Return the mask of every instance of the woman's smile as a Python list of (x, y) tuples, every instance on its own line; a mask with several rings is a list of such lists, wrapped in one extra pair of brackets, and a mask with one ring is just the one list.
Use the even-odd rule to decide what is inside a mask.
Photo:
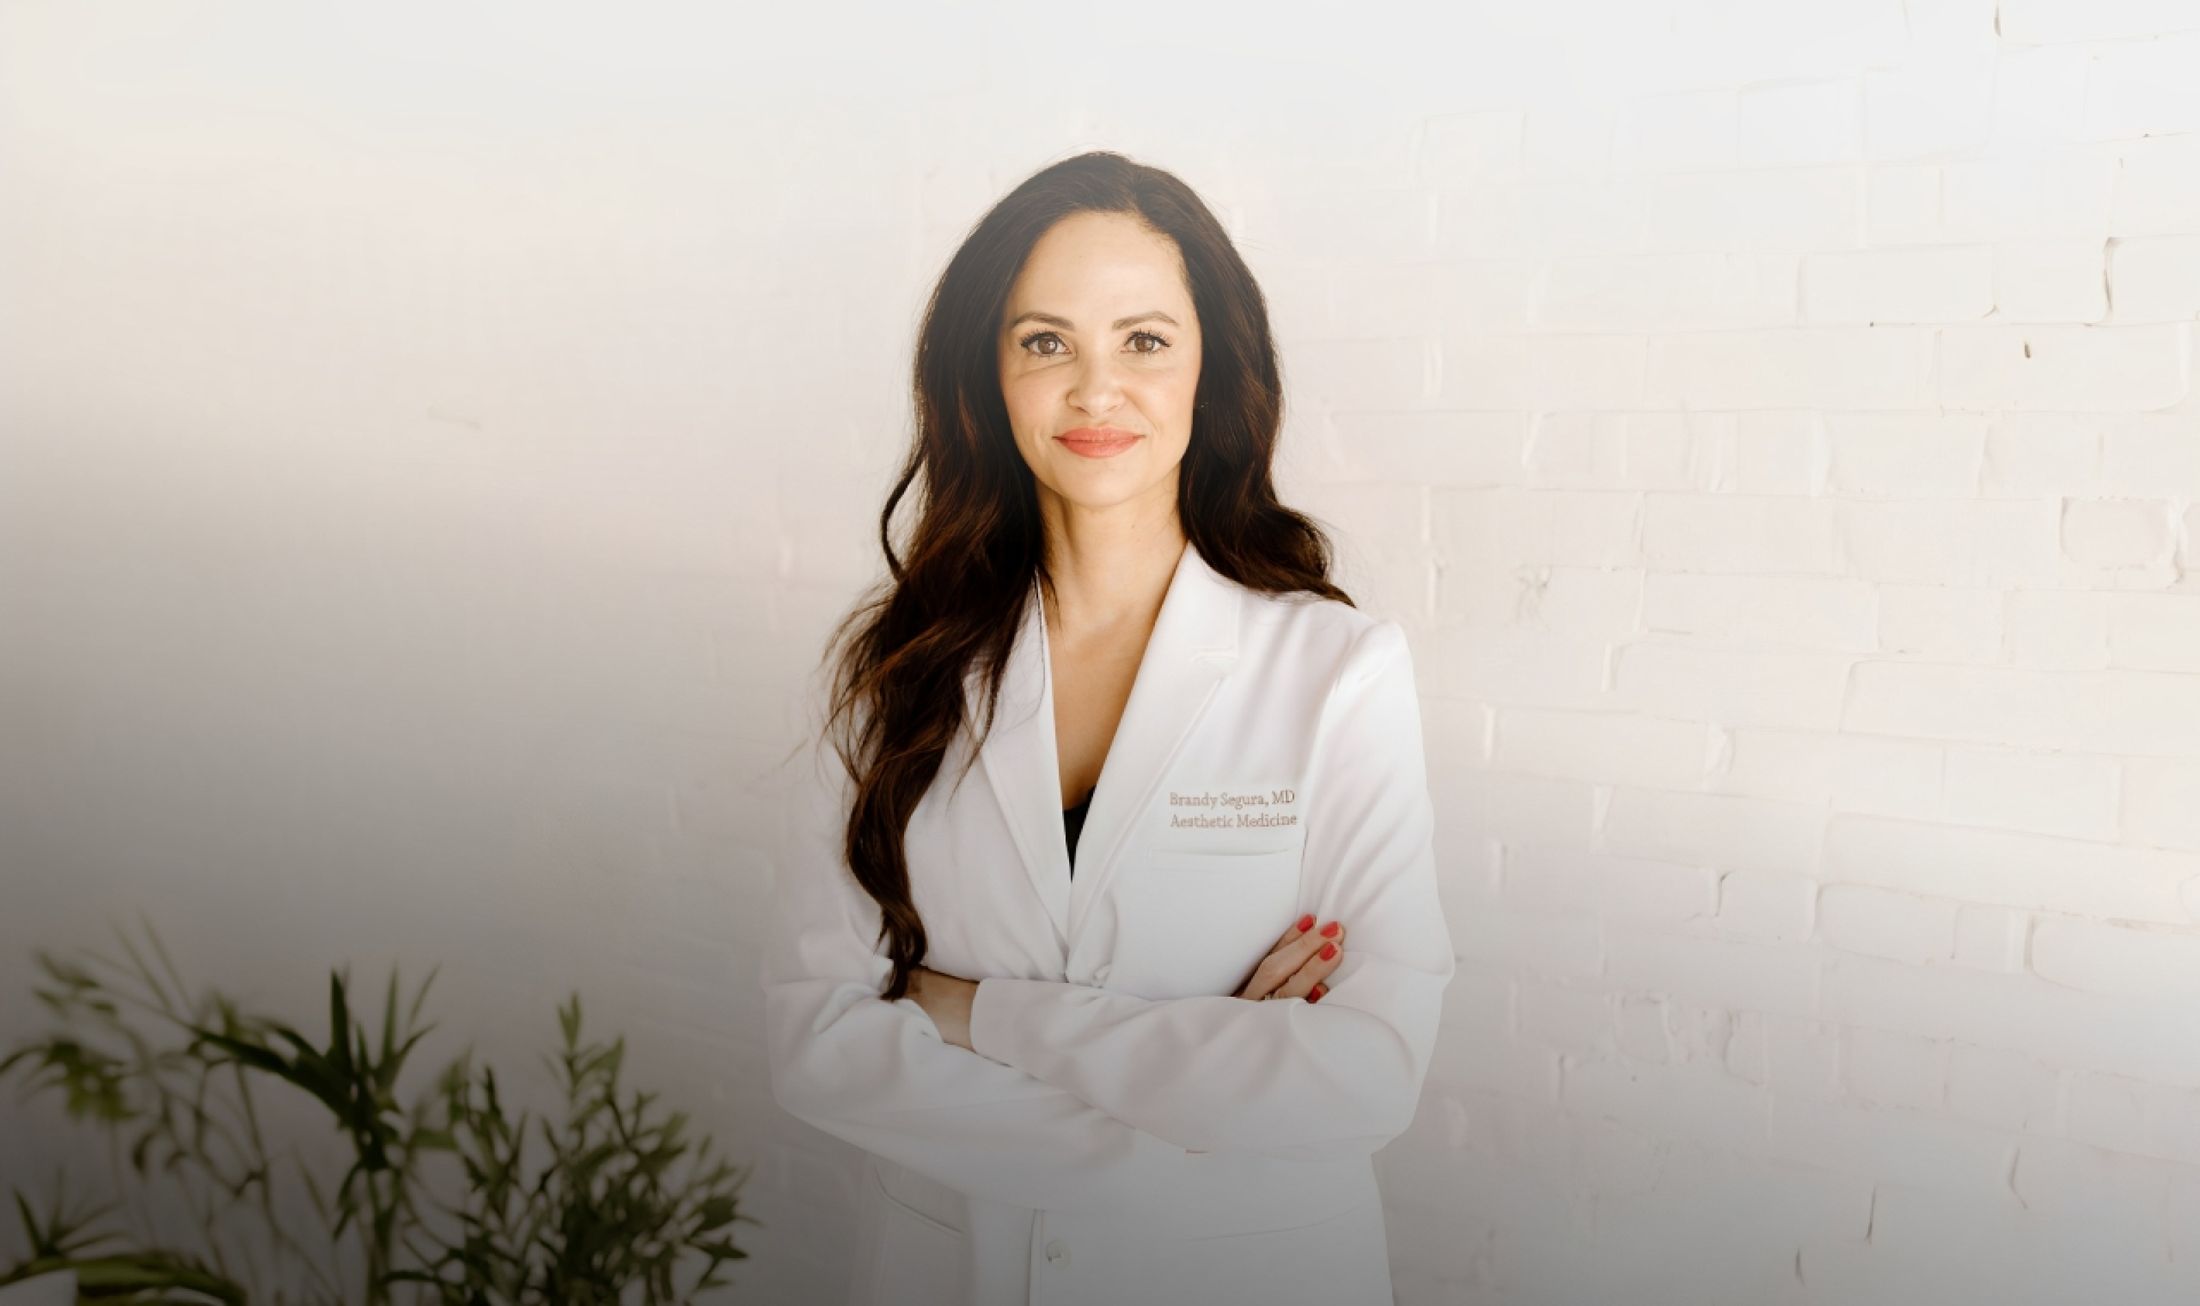
[(1137, 434), (1113, 428), (1084, 427), (1071, 430), (1054, 438), (1071, 451), (1085, 457), (1097, 459), (1112, 457), (1129, 449), (1142, 437)]

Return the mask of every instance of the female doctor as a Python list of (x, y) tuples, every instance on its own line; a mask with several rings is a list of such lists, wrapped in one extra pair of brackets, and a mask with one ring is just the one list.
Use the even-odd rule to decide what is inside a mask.
[[(1262, 294), (1210, 210), (1175, 176), (1102, 151), (1067, 159), (1029, 178), (987, 214), (951, 259), (928, 304), (915, 355), (916, 440), (879, 522), (892, 579), (836, 631), (833, 689), (793, 857), (776, 868), (773, 934), (763, 963), (773, 1095), (790, 1113), (865, 1150), (850, 1300), (860, 1306), (1122, 1306), (1392, 1302), (1382, 1212), (1371, 1155), (1412, 1120), (1455, 962), (1437, 891), (1416, 684), (1401, 627), (1363, 615), (1327, 578), (1329, 545), (1315, 524), (1277, 502), (1269, 477), (1283, 397)], [(888, 536), (894, 508), (921, 477), (917, 519), (900, 557)]]

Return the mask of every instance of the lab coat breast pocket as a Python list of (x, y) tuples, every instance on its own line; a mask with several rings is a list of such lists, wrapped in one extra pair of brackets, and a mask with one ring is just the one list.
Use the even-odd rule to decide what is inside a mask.
[(1117, 933), (1109, 968), (1109, 988), (1152, 999), (1234, 994), (1292, 921), (1299, 892), (1302, 847), (1296, 845), (1266, 850), (1150, 850), (1126, 864), (1115, 885)]

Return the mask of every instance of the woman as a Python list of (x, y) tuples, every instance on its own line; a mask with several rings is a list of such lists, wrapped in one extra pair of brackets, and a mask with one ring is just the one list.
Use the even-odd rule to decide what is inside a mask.
[[(866, 1304), (1390, 1303), (1391, 1295), (1373, 1153), (1412, 1119), (1454, 960), (1437, 893), (1417, 698), (1403, 631), (1358, 612), (1327, 578), (1329, 545), (1314, 523), (1277, 503), (1269, 478), (1282, 394), (1262, 295), (1210, 211), (1173, 175), (1095, 152), (1045, 168), (988, 212), (950, 262), (926, 311), (916, 355), (917, 439), (880, 520), (892, 583), (843, 623), (827, 728), (839, 773), (815, 791), (797, 860), (780, 868), (765, 979), (774, 1096), (793, 1114), (867, 1151), (851, 1299)], [(887, 523), (921, 473), (923, 494), (905, 557), (894, 554)]]

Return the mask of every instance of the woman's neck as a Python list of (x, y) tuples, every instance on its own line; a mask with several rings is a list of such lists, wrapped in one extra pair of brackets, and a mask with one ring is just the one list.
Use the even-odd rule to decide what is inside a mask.
[(1165, 515), (1137, 512), (1128, 503), (1098, 514), (1071, 506), (1049, 523), (1047, 563), (1051, 604), (1047, 614), (1050, 638), (1071, 642), (1120, 630), (1129, 622), (1148, 630), (1156, 618), (1184, 549), (1189, 546), (1171, 502)]

